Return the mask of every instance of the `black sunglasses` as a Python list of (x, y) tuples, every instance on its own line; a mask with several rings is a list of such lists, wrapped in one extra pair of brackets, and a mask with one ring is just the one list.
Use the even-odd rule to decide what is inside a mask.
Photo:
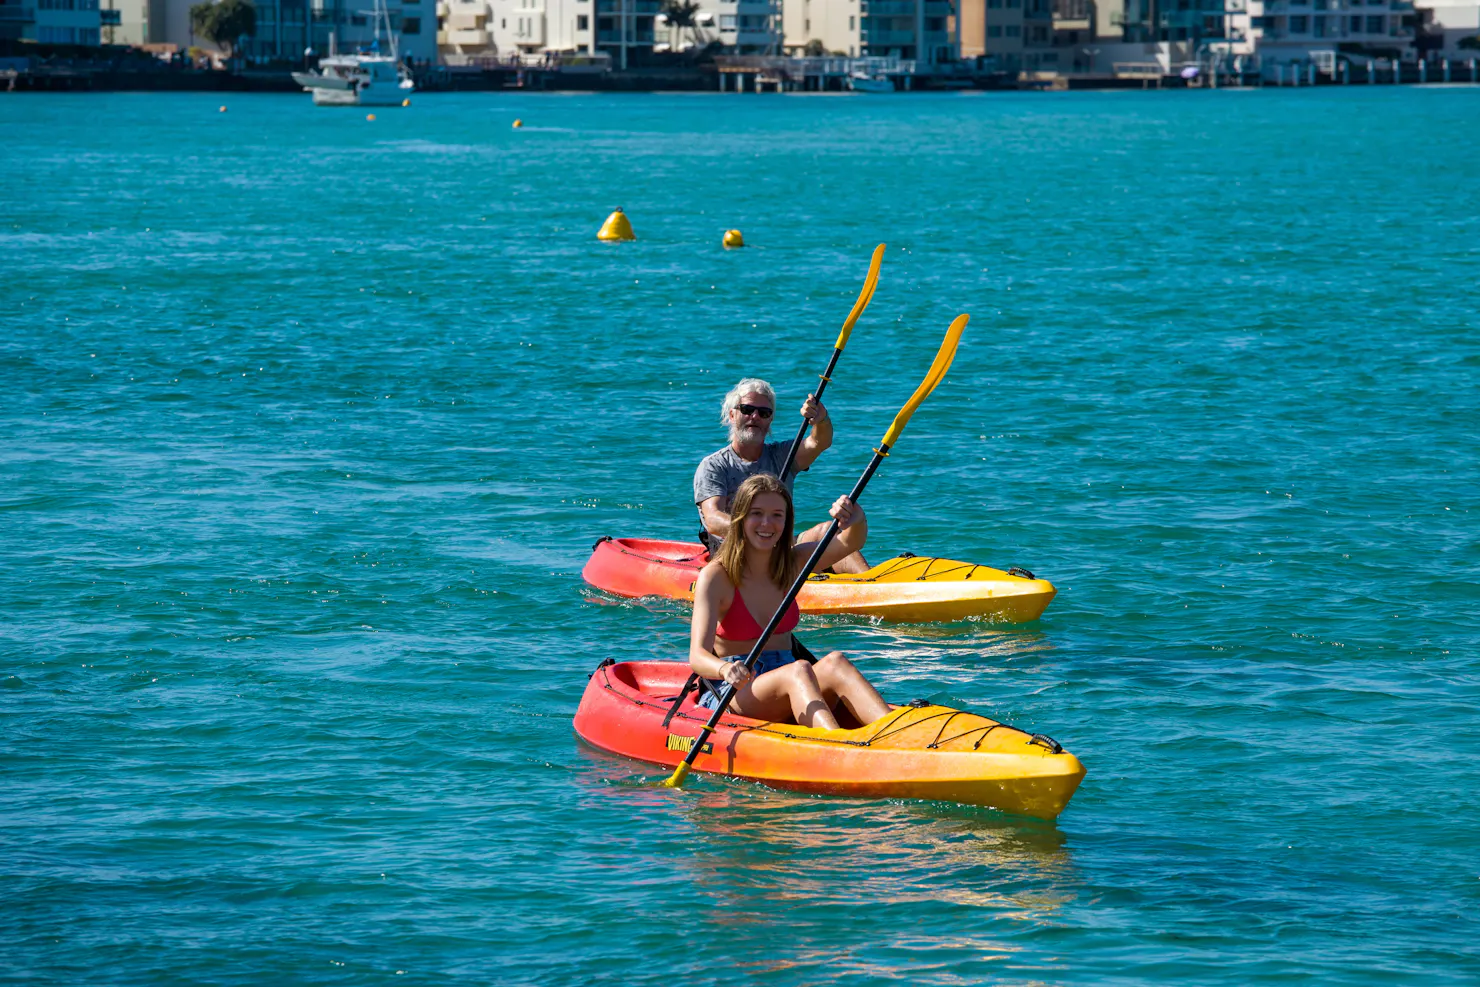
[(739, 404), (737, 407), (740, 413), (747, 416), (753, 415), (758, 416), (763, 419), (768, 419), (772, 417), (773, 409), (765, 406), (756, 406), (748, 404)]

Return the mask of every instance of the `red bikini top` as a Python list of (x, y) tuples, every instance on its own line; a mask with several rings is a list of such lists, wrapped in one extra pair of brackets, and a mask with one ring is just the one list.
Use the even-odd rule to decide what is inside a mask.
[[(716, 631), (717, 637), (735, 641), (747, 641), (759, 639), (764, 628), (755, 619), (744, 602), (740, 592), (736, 589), (732, 604), (725, 616), (718, 625)], [(776, 629), (777, 634), (791, 632), (799, 623), (800, 609), (794, 599), (785, 612), (782, 619)]]

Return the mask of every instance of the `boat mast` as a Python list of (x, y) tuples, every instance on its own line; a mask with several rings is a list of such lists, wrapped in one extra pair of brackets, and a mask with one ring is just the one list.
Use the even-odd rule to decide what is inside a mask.
[(375, 7), (372, 13), (374, 25), (374, 43), (377, 54), (380, 50), (380, 40), (382, 25), (389, 40), (392, 61), (399, 63), (398, 38), (397, 34), (391, 27), (386, 0), (375, 0)]

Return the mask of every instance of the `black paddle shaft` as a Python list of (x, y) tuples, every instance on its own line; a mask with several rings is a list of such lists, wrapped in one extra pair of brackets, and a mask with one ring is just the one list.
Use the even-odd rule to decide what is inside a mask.
[[(839, 521), (833, 518), (805, 566), (798, 574), (783, 600), (771, 617), (745, 660), (745, 668), (752, 669), (788, 608), (798, 595), (839, 529)], [(717, 707), (685, 756), (683, 763), (690, 768), (735, 695), (736, 688), (727, 682), (720, 695)], [(849, 495), (849, 500), (856, 503), (876, 470), (888, 453), (888, 446), (881, 445)]]
[[(786, 460), (778, 478), (784, 483), (794, 464), (798, 450), (807, 430), (813, 424), (810, 420), (804, 418), (788, 451)], [(824, 392), (842, 352), (842, 348), (835, 346), (827, 367), (816, 390), (812, 395), (820, 404)]]

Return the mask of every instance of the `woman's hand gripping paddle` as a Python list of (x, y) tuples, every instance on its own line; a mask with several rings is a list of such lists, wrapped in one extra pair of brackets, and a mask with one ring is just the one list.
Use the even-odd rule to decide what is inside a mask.
[[(812, 397), (820, 403), (824, 392), (839, 358), (854, 326), (870, 303), (877, 286), (879, 272), (886, 246), (880, 243), (873, 253), (868, 273), (864, 285), (854, 306), (844, 323), (828, 364)], [(788, 451), (786, 460), (779, 477), (783, 482), (791, 471), (799, 448), (811, 421), (804, 418)]]
[[(855, 485), (848, 498), (855, 503), (918, 407), (940, 383), (950, 366), (969, 316), (962, 314), (953, 321), (925, 378), (895, 418), (871, 461)], [(746, 668), (752, 670), (787, 609), (797, 596), (839, 529), (838, 519), (833, 519), (805, 565), (798, 574), (786, 595), (767, 623), (745, 661)], [(717, 707), (673, 774), (662, 783), (666, 787), (677, 787), (681, 785), (736, 693), (735, 687), (727, 682), (719, 697)]]

